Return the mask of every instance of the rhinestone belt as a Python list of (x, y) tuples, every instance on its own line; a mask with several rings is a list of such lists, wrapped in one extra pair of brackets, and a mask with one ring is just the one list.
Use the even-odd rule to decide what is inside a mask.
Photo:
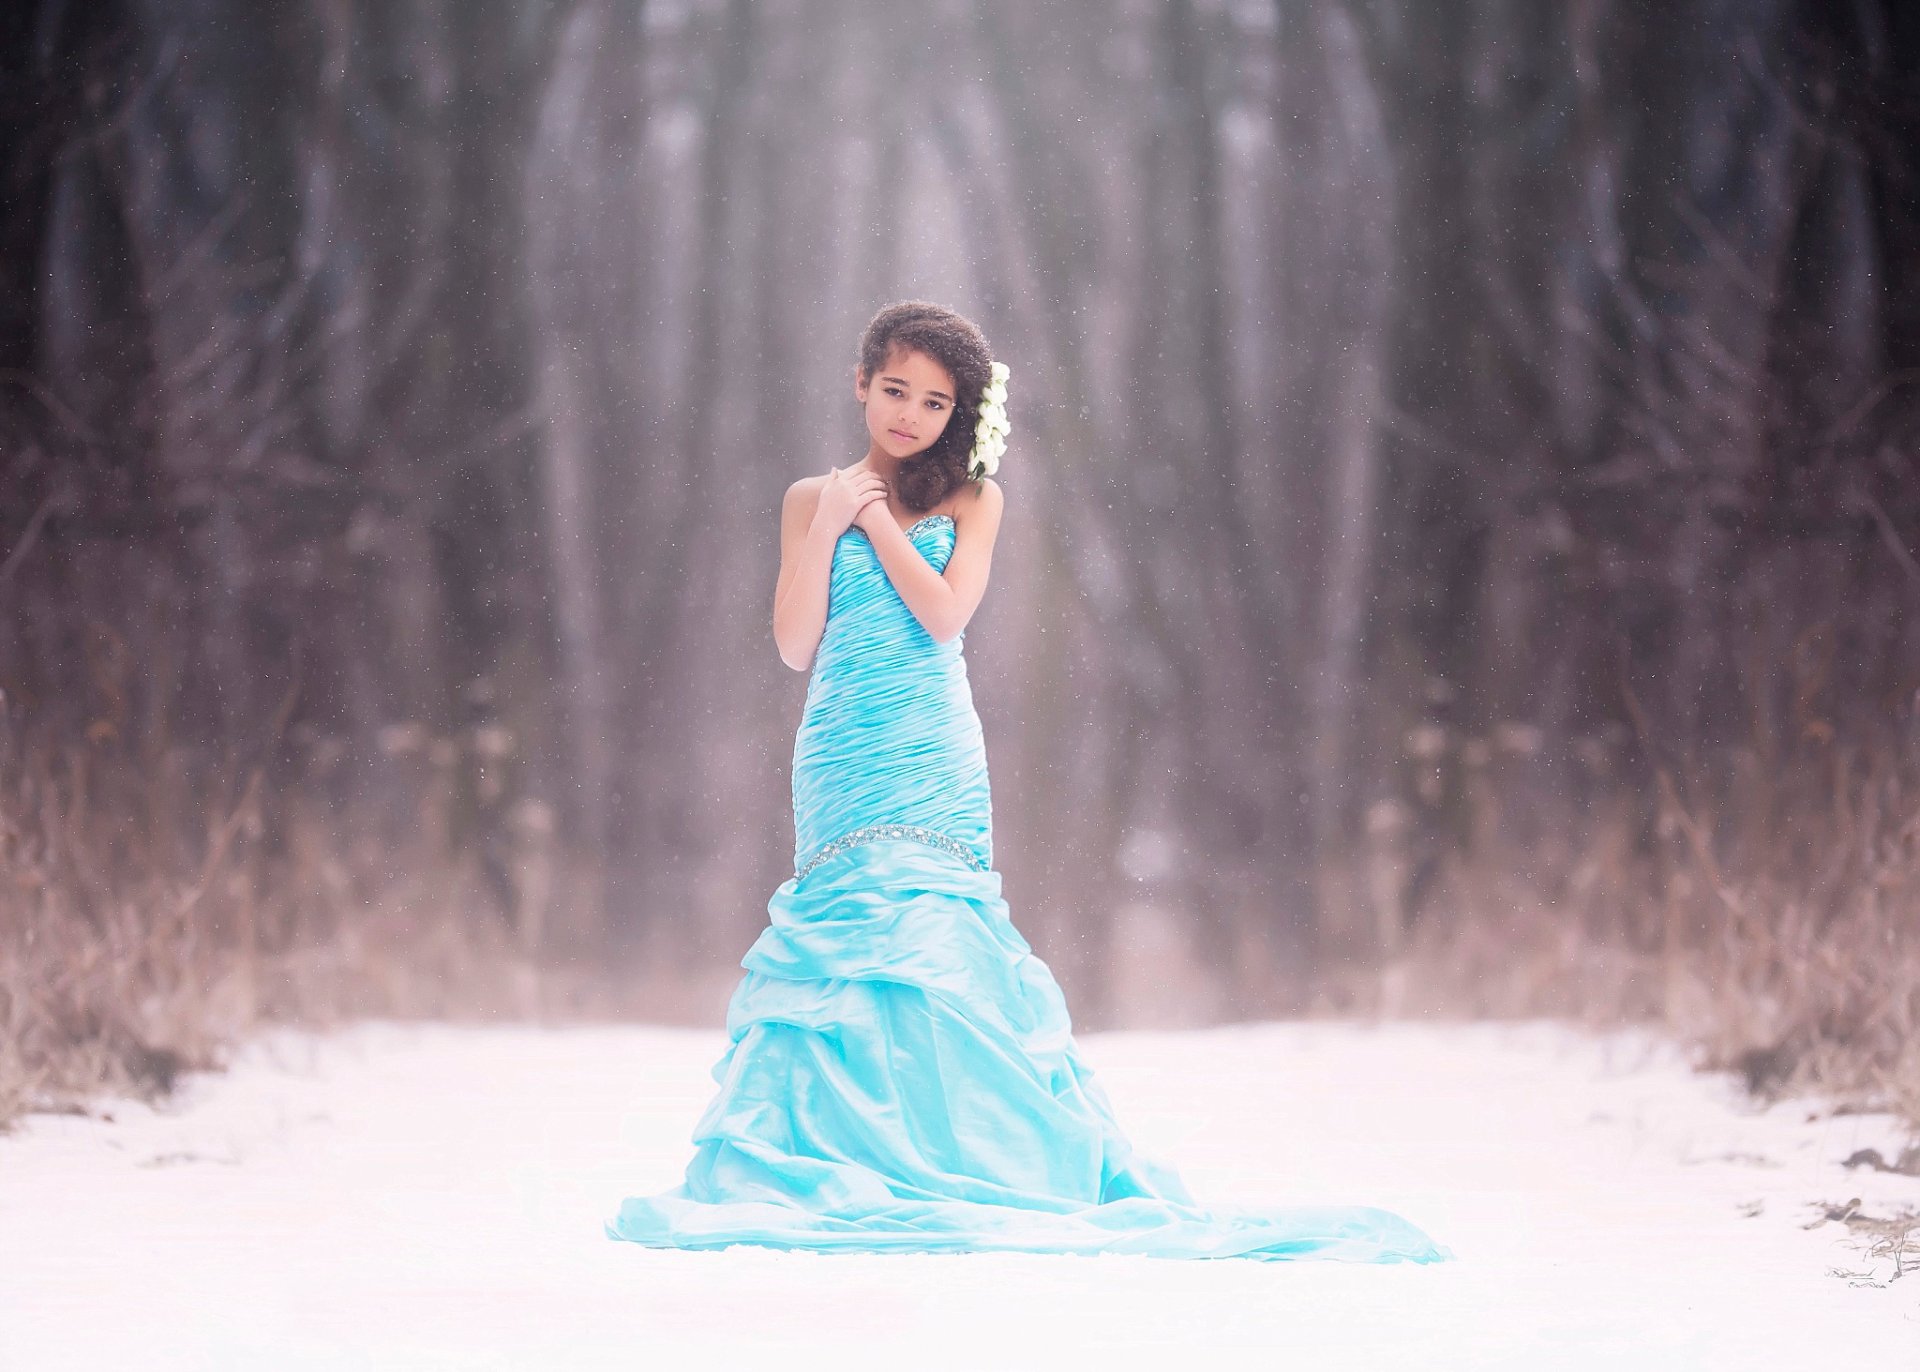
[(921, 842), (948, 852), (979, 871), (989, 870), (987, 863), (981, 860), (971, 848), (957, 839), (933, 829), (914, 825), (889, 823), (861, 827), (843, 834), (819, 848), (796, 870), (794, 879), (798, 881), (831, 856), (864, 843), (885, 839), (907, 839)]

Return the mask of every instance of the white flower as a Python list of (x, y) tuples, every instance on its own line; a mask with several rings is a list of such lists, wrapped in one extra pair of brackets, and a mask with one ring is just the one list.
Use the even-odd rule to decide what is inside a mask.
[(1006, 406), (1008, 396), (1006, 383), (1011, 371), (1005, 363), (996, 361), (990, 364), (990, 379), (982, 394), (975, 429), (975, 438), (969, 464), (969, 477), (978, 480), (993, 474), (998, 468), (1000, 456), (1006, 451), (1006, 436), (1012, 429)]

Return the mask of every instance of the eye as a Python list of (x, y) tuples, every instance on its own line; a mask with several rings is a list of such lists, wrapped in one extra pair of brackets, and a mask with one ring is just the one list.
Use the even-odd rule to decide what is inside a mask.
[(890, 396), (895, 396), (901, 394), (900, 387), (889, 385), (883, 388), (885, 393)]
[(943, 408), (940, 401), (930, 399), (928, 403), (930, 406), (936, 410)]

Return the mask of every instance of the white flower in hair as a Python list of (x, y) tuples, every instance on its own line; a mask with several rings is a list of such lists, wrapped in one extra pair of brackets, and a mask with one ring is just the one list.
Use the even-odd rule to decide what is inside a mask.
[(990, 367), (990, 380), (982, 395), (968, 473), (970, 479), (977, 481), (997, 471), (999, 459), (1006, 449), (1005, 437), (1012, 430), (1006, 407), (1007, 397), (1006, 383), (1011, 372), (1006, 364), (995, 360)]

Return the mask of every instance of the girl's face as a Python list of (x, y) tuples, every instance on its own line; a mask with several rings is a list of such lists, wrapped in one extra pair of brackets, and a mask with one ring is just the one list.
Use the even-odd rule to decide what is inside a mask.
[(956, 384), (944, 366), (928, 354), (896, 345), (877, 374), (865, 382), (856, 374), (856, 396), (864, 405), (866, 425), (873, 445), (897, 460), (904, 460), (926, 449), (941, 436), (953, 410)]

